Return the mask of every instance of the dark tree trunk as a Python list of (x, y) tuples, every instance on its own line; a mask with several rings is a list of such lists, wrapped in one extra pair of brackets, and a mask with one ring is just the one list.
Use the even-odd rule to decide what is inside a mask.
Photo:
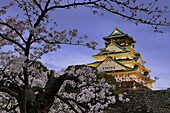
[[(48, 113), (54, 101), (56, 95), (63, 83), (67, 75), (65, 74), (57, 78), (56, 78), (52, 75), (53, 73), (51, 72), (48, 79), (47, 83), (44, 89), (45, 90), (39, 90), (37, 94), (35, 94), (33, 88), (26, 89), (20, 92), (18, 100), (19, 105), (21, 113)], [(24, 104), (25, 102), (25, 97), (26, 99), (26, 111), (25, 108)]]
[[(48, 113), (54, 101), (55, 96), (54, 96), (48, 97), (50, 96), (46, 95), (46, 93), (42, 91), (43, 92), (39, 92), (36, 96), (34, 93), (32, 90), (33, 89), (27, 89), (27, 93), (26, 91), (21, 92), (19, 96), (19, 100), (18, 100), (21, 113)], [(24, 98), (27, 97), (26, 107), (26, 111), (25, 109), (24, 104), (25, 103)], [(25, 95), (26, 94), (28, 95)]]

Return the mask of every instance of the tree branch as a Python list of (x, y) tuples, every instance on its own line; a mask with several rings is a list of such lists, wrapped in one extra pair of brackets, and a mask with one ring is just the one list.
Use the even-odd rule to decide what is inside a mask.
[(10, 42), (15, 44), (19, 47), (24, 51), (25, 51), (25, 48), (19, 43), (14, 40), (11, 39), (6, 37), (2, 34), (0, 32), (0, 36), (4, 39)]
[(75, 113), (80, 113), (74, 108), (75, 107), (71, 104), (65, 99), (58, 95), (55, 96), (58, 98), (69, 106)]
[(29, 15), (29, 12), (27, 7), (26, 4), (24, 4), (25, 8), (24, 6), (25, 10), (25, 14), (26, 13), (25, 15), (29, 18), (28, 19), (30, 26), (32, 26), (31, 20), (30, 16), (31, 18), (31, 15)]
[[(79, 108), (80, 109), (82, 109), (80, 110), (84, 113), (82, 108), (80, 108), (82, 107), (86, 109), (89, 109), (87, 105), (84, 103), (80, 103), (75, 100), (76, 99), (68, 98), (63, 98), (65, 99), (73, 102), (76, 103)], [(80, 107), (80, 106), (81, 106), (81, 107)]]
[(11, 106), (11, 108), (9, 109), (5, 107), (4, 109), (4, 107), (0, 107), (0, 110), (5, 110), (7, 112), (14, 111), (12, 112), (17, 113), (16, 110), (17, 107), (19, 107), (18, 103), (17, 105)]
[(44, 90), (45, 90), (46, 95), (48, 95), (50, 97), (55, 97), (56, 94), (59, 90), (65, 80), (65, 79), (67, 75), (67, 74), (62, 75), (57, 78), (54, 77), (54, 73), (52, 70), (48, 76), (48, 80)]
[(43, 10), (40, 4), (35, 0), (32, 1), (37, 5), (41, 12), (43, 12)]
[(21, 38), (24, 43), (26, 43), (26, 42), (21, 34), (20, 32), (19, 34), (19, 31), (10, 25), (6, 23), (2, 22), (0, 22), (0, 24), (5, 25), (10, 28), (17, 33), (20, 38)]
[(31, 43), (33, 43), (39, 40), (43, 40), (45, 43), (50, 44), (57, 44), (70, 45), (76, 45), (88, 47), (94, 49), (96, 49), (87, 45), (89, 44), (85, 43), (73, 43), (69, 41), (70, 42), (66, 42), (54, 41), (49, 41), (45, 39), (45, 37), (42, 38), (38, 38), (32, 41)]
[(118, 15), (131, 21), (134, 20), (135, 22), (139, 22), (143, 24), (154, 25), (159, 26), (157, 25), (162, 26), (170, 26), (170, 22), (169, 24), (162, 24), (149, 21), (138, 18), (134, 18), (133, 16), (128, 16), (123, 14), (116, 11), (111, 10), (108, 8), (104, 6), (96, 4), (97, 3), (93, 3), (97, 6), (99, 6), (103, 9), (114, 14)]
[(95, 5), (95, 3), (100, 1), (102, 0), (91, 1), (91, 0), (87, 2), (80, 2), (82, 3), (78, 2), (77, 3), (75, 2), (70, 4), (57, 6), (51, 6), (49, 9), (48, 7), (48, 11), (56, 8), (67, 8), (73, 6), (77, 6), (90, 5)]
[(33, 92), (39, 91), (37, 92), (43, 91), (43, 88), (37, 86), (30, 88), (34, 91)]
[[(49, 3), (50, 5), (50, 1), (52, 0), (48, 0), (45, 6), (44, 11), (47, 10)], [(47, 11), (47, 12), (48, 12), (49, 11)]]
[(0, 91), (3, 92), (4, 92), (10, 95), (11, 96), (16, 98), (17, 99), (19, 94), (13, 91), (6, 87), (0, 86)]

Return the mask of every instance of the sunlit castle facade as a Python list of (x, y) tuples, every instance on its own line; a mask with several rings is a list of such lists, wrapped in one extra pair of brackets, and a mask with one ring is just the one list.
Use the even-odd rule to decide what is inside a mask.
[(102, 38), (105, 40), (105, 48), (102, 49), (101, 48), (99, 53), (93, 56), (96, 60), (97, 61), (89, 64), (88, 63), (89, 66), (96, 67), (99, 71), (103, 71), (114, 76), (117, 81), (120, 82), (120, 87), (126, 89), (131, 89), (135, 88), (142, 89), (152, 89), (152, 85), (154, 82), (155, 81), (150, 78), (150, 70), (144, 67), (145, 61), (142, 60), (140, 53), (135, 51), (134, 48), (134, 44), (135, 42), (133, 38), (127, 34), (124, 33), (117, 28), (115, 28), (115, 30), (108, 36)]

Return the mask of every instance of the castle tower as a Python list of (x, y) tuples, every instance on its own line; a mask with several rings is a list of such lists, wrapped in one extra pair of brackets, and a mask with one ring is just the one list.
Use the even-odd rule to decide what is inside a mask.
[(106, 73), (113, 75), (118, 82), (120, 82), (120, 88), (127, 89), (137, 88), (140, 89), (152, 89), (152, 83), (155, 81), (150, 78), (150, 70), (144, 67), (145, 61), (142, 60), (142, 59), (139, 52), (136, 52), (134, 49), (134, 45), (135, 41), (132, 37), (127, 34), (124, 33), (117, 28), (115, 28), (115, 30), (108, 36), (102, 38), (105, 40), (105, 48), (102, 49), (101, 48), (99, 53), (93, 56), (96, 60), (97, 61), (89, 64), (88, 63), (89, 66), (96, 67), (99, 71), (103, 71)]

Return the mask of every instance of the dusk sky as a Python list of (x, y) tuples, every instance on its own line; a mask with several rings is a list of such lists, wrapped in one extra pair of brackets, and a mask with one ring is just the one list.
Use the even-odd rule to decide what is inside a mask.
[[(97, 48), (99, 49), (104, 47), (104, 41), (102, 38), (103, 36), (107, 36), (114, 30), (116, 26), (125, 33), (127, 33), (131, 36), (136, 40), (135, 49), (136, 51), (140, 52), (141, 55), (144, 61), (146, 61), (145, 67), (151, 70), (151, 78), (158, 76), (159, 78), (154, 85), (154, 89), (165, 89), (170, 87), (170, 43), (169, 45), (170, 39), (170, 27), (162, 27), (163, 33), (155, 33), (152, 27), (147, 25), (141, 25), (137, 26), (134, 24), (125, 20), (118, 16), (106, 12), (104, 16), (94, 15), (89, 9), (82, 7), (78, 7), (77, 9), (67, 10), (59, 10), (52, 14), (56, 20), (58, 24), (58, 29), (62, 30), (63, 28), (68, 30), (76, 27), (79, 31), (79, 35), (82, 36), (85, 34), (88, 35), (88, 39), (98, 42)], [(42, 59), (43, 63), (51, 69), (58, 70), (62, 68), (65, 68), (70, 65), (81, 64), (85, 64), (90, 63), (96, 60), (92, 58), (92, 55), (98, 54), (99, 50), (92, 50), (85, 47), (77, 46), (69, 46), (63, 45), (59, 51), (49, 54), (45, 55)], [(170, 18), (170, 12), (167, 16)], [(169, 2), (165, 0), (164, 3)]]
[[(61, 9), (62, 10), (57, 10), (51, 14), (58, 24), (58, 30), (62, 30), (64, 29), (68, 30), (70, 29), (77, 28), (79, 32), (79, 36), (83, 36), (85, 34), (89, 36), (88, 41), (93, 40), (99, 43), (97, 47), (99, 49), (104, 47), (104, 41), (102, 38), (103, 36), (107, 36), (114, 30), (117, 25), (118, 29), (131, 36), (136, 40), (135, 50), (140, 53), (144, 61), (146, 61), (145, 67), (151, 70), (151, 78), (158, 76), (159, 78), (154, 85), (154, 89), (163, 89), (170, 88), (170, 31), (170, 27), (160, 27), (164, 33), (155, 33), (152, 27), (147, 25), (140, 25), (136, 26), (136, 25), (128, 21), (124, 20), (119, 16), (112, 14), (106, 12), (104, 16), (94, 15), (89, 8), (79, 7), (76, 9), (67, 10)], [(90, 63), (96, 61), (92, 57), (92, 55), (98, 54), (99, 50), (92, 50), (85, 47), (79, 46), (75, 46), (63, 45), (58, 51), (48, 54), (44, 55), (41, 61), (50, 69), (54, 69), (57, 71), (70, 65), (83, 64)], [(163, 2), (159, 5), (166, 5), (170, 4), (168, 0), (159, 0)], [(170, 13), (166, 13), (167, 18), (170, 18)], [(15, 13), (18, 11), (14, 9)]]

